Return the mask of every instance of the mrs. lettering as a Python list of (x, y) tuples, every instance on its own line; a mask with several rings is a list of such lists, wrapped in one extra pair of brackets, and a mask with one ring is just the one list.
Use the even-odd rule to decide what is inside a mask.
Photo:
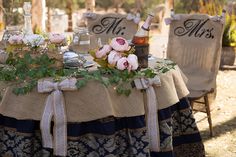
[(175, 29), (174, 30), (174, 34), (178, 36), (184, 36), (195, 37), (199, 37), (199, 38), (203, 37), (211, 39), (215, 38), (214, 37), (213, 32), (214, 28), (206, 28), (206, 23), (210, 20), (208, 19), (204, 20), (200, 19), (189, 19), (185, 21), (184, 20), (183, 26), (178, 27)]

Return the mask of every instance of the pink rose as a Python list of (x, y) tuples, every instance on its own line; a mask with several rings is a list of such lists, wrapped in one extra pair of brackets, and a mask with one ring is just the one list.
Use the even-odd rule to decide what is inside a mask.
[(97, 52), (96, 50), (95, 56), (96, 54), (96, 58), (102, 58), (106, 56), (112, 49), (110, 46), (111, 45), (103, 45)]
[(65, 40), (65, 36), (63, 34), (55, 33), (51, 33), (49, 37), (49, 41), (54, 44), (60, 44), (64, 42)]
[(129, 62), (129, 66), (128, 69), (131, 70), (136, 70), (138, 67), (138, 60), (137, 56), (133, 54), (129, 54), (127, 58), (128, 62)]
[(121, 37), (115, 37), (117, 38), (113, 38), (110, 45), (111, 45), (112, 48), (117, 51), (121, 51), (120, 52), (129, 50), (129, 45), (126, 39), (125, 39)]
[(22, 44), (23, 42), (23, 36), (21, 35), (14, 35), (12, 36), (8, 39), (8, 42), (11, 44)]
[(128, 68), (129, 67), (129, 63), (127, 58), (125, 57), (120, 58), (117, 62), (117, 69), (122, 70), (124, 70)]
[(108, 56), (108, 63), (111, 65), (115, 66), (118, 60), (122, 57), (121, 53), (117, 52), (113, 50), (113, 51), (110, 52)]

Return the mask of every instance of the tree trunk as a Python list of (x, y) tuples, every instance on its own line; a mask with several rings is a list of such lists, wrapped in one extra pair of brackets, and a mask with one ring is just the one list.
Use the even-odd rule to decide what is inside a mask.
[(0, 31), (4, 29), (4, 22), (3, 15), (4, 17), (3, 10), (3, 4), (2, 0), (0, 0)]
[(47, 31), (50, 32), (51, 30), (51, 10), (49, 6), (47, 8)]
[(166, 4), (167, 2), (167, 9), (170, 9), (168, 10), (173, 9), (174, 9), (174, 0), (167, 0)]
[(144, 6), (144, 0), (135, 0), (135, 4), (136, 12), (137, 12), (141, 13)]
[(73, 30), (72, 26), (73, 28), (72, 18), (72, 0), (67, 0), (67, 7), (68, 21), (68, 30), (66, 31), (70, 32), (74, 31)]
[(169, 27), (167, 26), (166, 25), (164, 21), (164, 19), (170, 17), (171, 11), (171, 9), (174, 9), (174, 0), (166, 0), (165, 3), (165, 11), (163, 19), (161, 25), (161, 33), (164, 35), (168, 35), (169, 31)]
[(46, 4), (45, 0), (32, 0), (32, 26), (34, 30), (36, 29), (43, 30), (44, 32), (45, 28), (45, 21), (46, 17), (45, 19)]
[(86, 0), (85, 3), (86, 10), (89, 11), (94, 12), (95, 10), (95, 0)]
[(115, 8), (115, 12), (118, 13), (121, 6), (123, 5), (124, 1), (125, 0), (114, 0), (113, 3), (113, 7)]

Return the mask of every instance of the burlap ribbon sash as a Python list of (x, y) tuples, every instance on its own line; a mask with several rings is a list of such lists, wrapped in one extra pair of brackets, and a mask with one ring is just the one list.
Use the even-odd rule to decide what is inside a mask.
[[(209, 19), (215, 22), (220, 22), (222, 24), (226, 23), (225, 22), (225, 13), (223, 13), (220, 17), (219, 15), (213, 16), (209, 16)], [(172, 17), (166, 18), (164, 20), (166, 25), (172, 24), (170, 23), (175, 20), (180, 20), (181, 18), (181, 16), (177, 14), (173, 14), (173, 15), (170, 16)]]
[(164, 19), (166, 25), (169, 25), (172, 21), (176, 20), (180, 20), (180, 16), (178, 15), (172, 14), (171, 17), (167, 18)]
[(134, 82), (137, 89), (144, 89), (146, 90), (147, 98), (147, 110), (146, 114), (147, 118), (147, 129), (150, 142), (150, 150), (157, 152), (161, 151), (160, 150), (160, 136), (158, 119), (157, 100), (155, 91), (153, 87), (154, 86), (160, 86), (161, 84), (160, 78), (157, 76), (153, 77), (155, 78), (144, 78), (136, 79)]
[[(53, 148), (54, 146), (54, 155), (65, 156), (66, 156), (67, 150), (67, 119), (66, 114), (64, 97), (62, 91), (68, 91), (76, 90), (76, 79), (74, 78), (69, 78), (71, 79), (66, 79), (60, 82), (53, 82), (46, 80), (39, 80), (38, 83), (38, 92), (41, 93), (47, 93), (51, 92), (51, 93), (47, 98), (44, 110), (40, 124), (41, 131), (42, 135), (43, 147), (48, 148)], [(50, 131), (50, 129), (52, 117), (54, 118), (54, 126), (53, 131), (54, 141)]]

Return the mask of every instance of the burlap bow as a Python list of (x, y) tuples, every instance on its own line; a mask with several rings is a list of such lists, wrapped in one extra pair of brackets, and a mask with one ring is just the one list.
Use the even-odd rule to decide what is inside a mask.
[(83, 18), (89, 18), (95, 20), (97, 16), (97, 14), (92, 12), (85, 12), (87, 13), (83, 13)]
[[(42, 135), (43, 146), (47, 148), (54, 148), (54, 155), (65, 156), (66, 156), (67, 152), (67, 121), (65, 107), (65, 103), (62, 91), (67, 91), (76, 90), (76, 79), (74, 78), (69, 78), (71, 79), (66, 79), (60, 82), (53, 82), (45, 80), (39, 80), (38, 83), (38, 92), (41, 93), (47, 93), (51, 92), (51, 93), (47, 98), (44, 110), (40, 124), (41, 131)], [(53, 130), (54, 142), (50, 131), (52, 116), (54, 117), (54, 126)]]
[(132, 21), (137, 24), (139, 24), (140, 20), (141, 20), (140, 15), (138, 12), (136, 15), (129, 13), (128, 14), (126, 18), (127, 20)]
[(173, 14), (173, 16), (172, 14), (170, 18), (165, 18), (164, 20), (166, 25), (169, 25), (172, 21), (176, 20), (180, 20), (180, 16), (178, 15)]
[(218, 15), (214, 16), (211, 16), (210, 19), (211, 20), (215, 22), (220, 22), (222, 24), (226, 23), (225, 22), (225, 16), (223, 15), (220, 16)]
[[(209, 19), (215, 22), (220, 22), (222, 24), (226, 23), (225, 22), (225, 14), (223, 14), (220, 16), (218, 15), (209, 17)], [(165, 18), (164, 20), (166, 25), (169, 25), (172, 21), (176, 20), (180, 20), (181, 19), (179, 15), (178, 14), (176, 15), (177, 14), (172, 14), (170, 18)]]
[(155, 76), (155, 77), (151, 79), (151, 78), (146, 79), (144, 78), (134, 80), (135, 85), (137, 89), (145, 89), (147, 94), (147, 113), (146, 111), (147, 119), (147, 129), (150, 142), (150, 149), (153, 151), (159, 152), (160, 150), (160, 136), (158, 120), (158, 119), (157, 100), (154, 88), (152, 87), (155, 86), (160, 86), (161, 84), (160, 78), (157, 76)]

